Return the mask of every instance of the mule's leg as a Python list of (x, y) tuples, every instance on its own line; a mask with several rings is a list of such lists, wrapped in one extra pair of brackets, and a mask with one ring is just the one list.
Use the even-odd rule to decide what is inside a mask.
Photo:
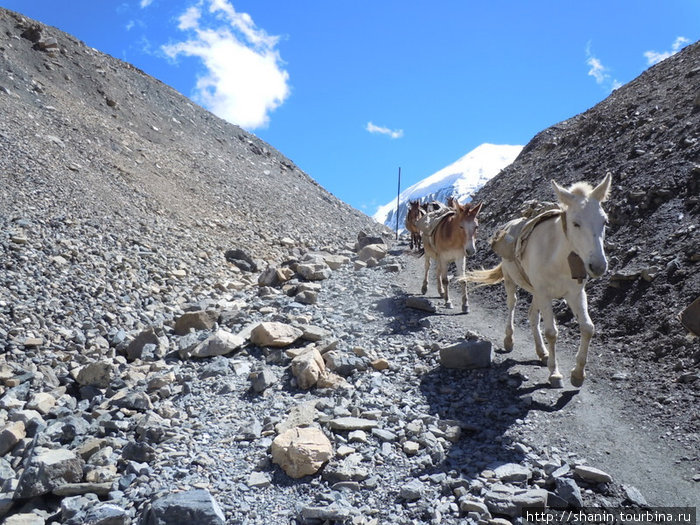
[(427, 292), (428, 284), (428, 276), (430, 268), (430, 257), (427, 251), (423, 254), (425, 259), (424, 261), (425, 265), (424, 278), (421, 290), (421, 292), (424, 296)]
[(469, 313), (469, 302), (468, 293), (467, 282), (465, 278), (467, 261), (466, 257), (462, 257), (462, 268), (461, 275), (460, 284), (462, 288), (462, 313)]
[(517, 286), (513, 280), (504, 273), (504, 284), (506, 295), (508, 314), (506, 326), (506, 334), (504, 340), (504, 349), (509, 352), (513, 350), (514, 342), (513, 344), (514, 324), (514, 311), (517, 299)]
[(576, 363), (571, 372), (571, 384), (575, 387), (581, 387), (585, 378), (585, 368), (590, 341), (595, 331), (595, 327), (591, 320), (587, 310), (587, 297), (584, 289), (571, 301), (567, 301), (578, 321), (581, 333), (580, 345), (576, 355)]
[(440, 259), (438, 263), (438, 281), (442, 288), (441, 294), (445, 300), (445, 307), (452, 310), (453, 306), (449, 298), (449, 287), (448, 274), (449, 262), (444, 260)]
[(413, 250), (414, 246), (414, 240), (415, 234), (412, 232), (410, 232), (409, 249), (412, 250)]
[(547, 363), (548, 353), (544, 346), (544, 342), (542, 336), (540, 328), (540, 313), (534, 301), (533, 301), (530, 306), (528, 315), (535, 344), (535, 350), (537, 355), (542, 362), (546, 364)]
[(550, 374), (549, 381), (552, 387), (561, 388), (563, 385), (562, 380), (564, 376), (559, 372), (556, 360), (556, 350), (555, 348), (558, 331), (555, 321), (551, 300), (547, 297), (536, 300), (537, 305), (542, 316), (545, 328), (545, 336), (549, 350), (549, 354), (547, 363)]

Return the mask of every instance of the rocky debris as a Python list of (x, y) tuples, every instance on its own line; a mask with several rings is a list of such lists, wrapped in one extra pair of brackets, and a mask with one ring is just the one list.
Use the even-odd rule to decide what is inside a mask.
[(287, 475), (293, 478), (299, 478), (314, 474), (333, 456), (333, 448), (330, 441), (321, 430), (314, 428), (292, 428), (278, 435), (272, 443), (271, 453), (273, 462), (279, 465)]

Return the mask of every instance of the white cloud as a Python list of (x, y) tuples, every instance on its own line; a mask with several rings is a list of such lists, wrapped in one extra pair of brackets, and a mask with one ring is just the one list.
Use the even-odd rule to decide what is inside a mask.
[(403, 137), (403, 129), (393, 130), (386, 127), (377, 126), (370, 121), (367, 124), (365, 129), (369, 132), (375, 134), (383, 134), (388, 136), (393, 139), (395, 139)]
[[(166, 54), (174, 59), (181, 55), (200, 58), (206, 70), (197, 80), (194, 96), (195, 100), (220, 117), (247, 129), (259, 128), (268, 124), (270, 113), (284, 102), (290, 93), (288, 72), (283, 69), (283, 63), (276, 47), (280, 37), (270, 35), (256, 26), (248, 13), (238, 13), (228, 0), (202, 0), (186, 10), (178, 19), (178, 29), (190, 33), (190, 39), (161, 47)], [(205, 18), (201, 7), (206, 4), (213, 18)]]
[(152, 2), (155, 0), (140, 0), (140, 6), (141, 8), (145, 8), (152, 4)]
[(604, 72), (607, 70), (597, 58), (592, 56), (588, 56), (586, 63), (590, 66), (588, 73), (589, 76), (593, 76), (598, 84), (602, 84), (606, 79), (609, 75)]
[(653, 65), (677, 53), (685, 45), (690, 43), (690, 40), (684, 37), (678, 36), (674, 42), (671, 47), (671, 51), (664, 51), (660, 52), (654, 51), (647, 51), (643, 54), (647, 60), (647, 65)]
[(592, 54), (590, 42), (586, 45), (586, 57), (587, 55), (586, 63), (590, 68), (588, 72), (588, 75), (593, 77), (598, 85), (600, 85), (612, 91), (622, 86), (622, 83), (616, 79), (612, 78), (609, 72), (610, 70), (596, 57)]

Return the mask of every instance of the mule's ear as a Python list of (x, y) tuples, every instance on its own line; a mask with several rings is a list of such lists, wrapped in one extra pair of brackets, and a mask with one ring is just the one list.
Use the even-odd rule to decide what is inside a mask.
[(556, 181), (552, 180), (551, 182), (557, 196), (561, 204), (567, 207), (571, 206), (575, 202), (575, 198), (573, 194), (564, 188), (558, 185)]
[(475, 217), (476, 217), (480, 211), (483, 205), (483, 201), (471, 207), (469, 214)]
[(591, 196), (600, 202), (604, 202), (608, 199), (610, 191), (611, 183), (611, 173), (607, 172), (606, 176), (601, 183), (592, 190)]

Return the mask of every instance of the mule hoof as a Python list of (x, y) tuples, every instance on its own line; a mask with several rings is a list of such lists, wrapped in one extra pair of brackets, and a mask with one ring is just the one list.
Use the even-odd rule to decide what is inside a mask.
[(577, 371), (574, 369), (571, 373), (570, 377), (572, 386), (579, 388), (583, 385), (585, 378), (585, 371), (583, 371), (579, 374), (575, 372)]
[(465, 313), (469, 313), (470, 309), (469, 310), (469, 305), (463, 305), (462, 308), (462, 312)]
[(514, 349), (514, 345), (512, 337), (506, 337), (503, 343), (504, 349), (506, 352), (510, 352)]
[(563, 388), (563, 378), (561, 374), (554, 374), (549, 376), (549, 381), (552, 388)]
[(539, 358), (543, 366), (545, 366), (548, 364), (548, 360), (549, 354), (547, 353), (543, 354), (538, 354), (538, 358)]
[(421, 292), (424, 296), (427, 292), (427, 285), (423, 285), (421, 289)]
[(451, 301), (448, 301), (445, 303), (445, 307), (448, 309), (452, 309), (453, 307), (453, 305)]

